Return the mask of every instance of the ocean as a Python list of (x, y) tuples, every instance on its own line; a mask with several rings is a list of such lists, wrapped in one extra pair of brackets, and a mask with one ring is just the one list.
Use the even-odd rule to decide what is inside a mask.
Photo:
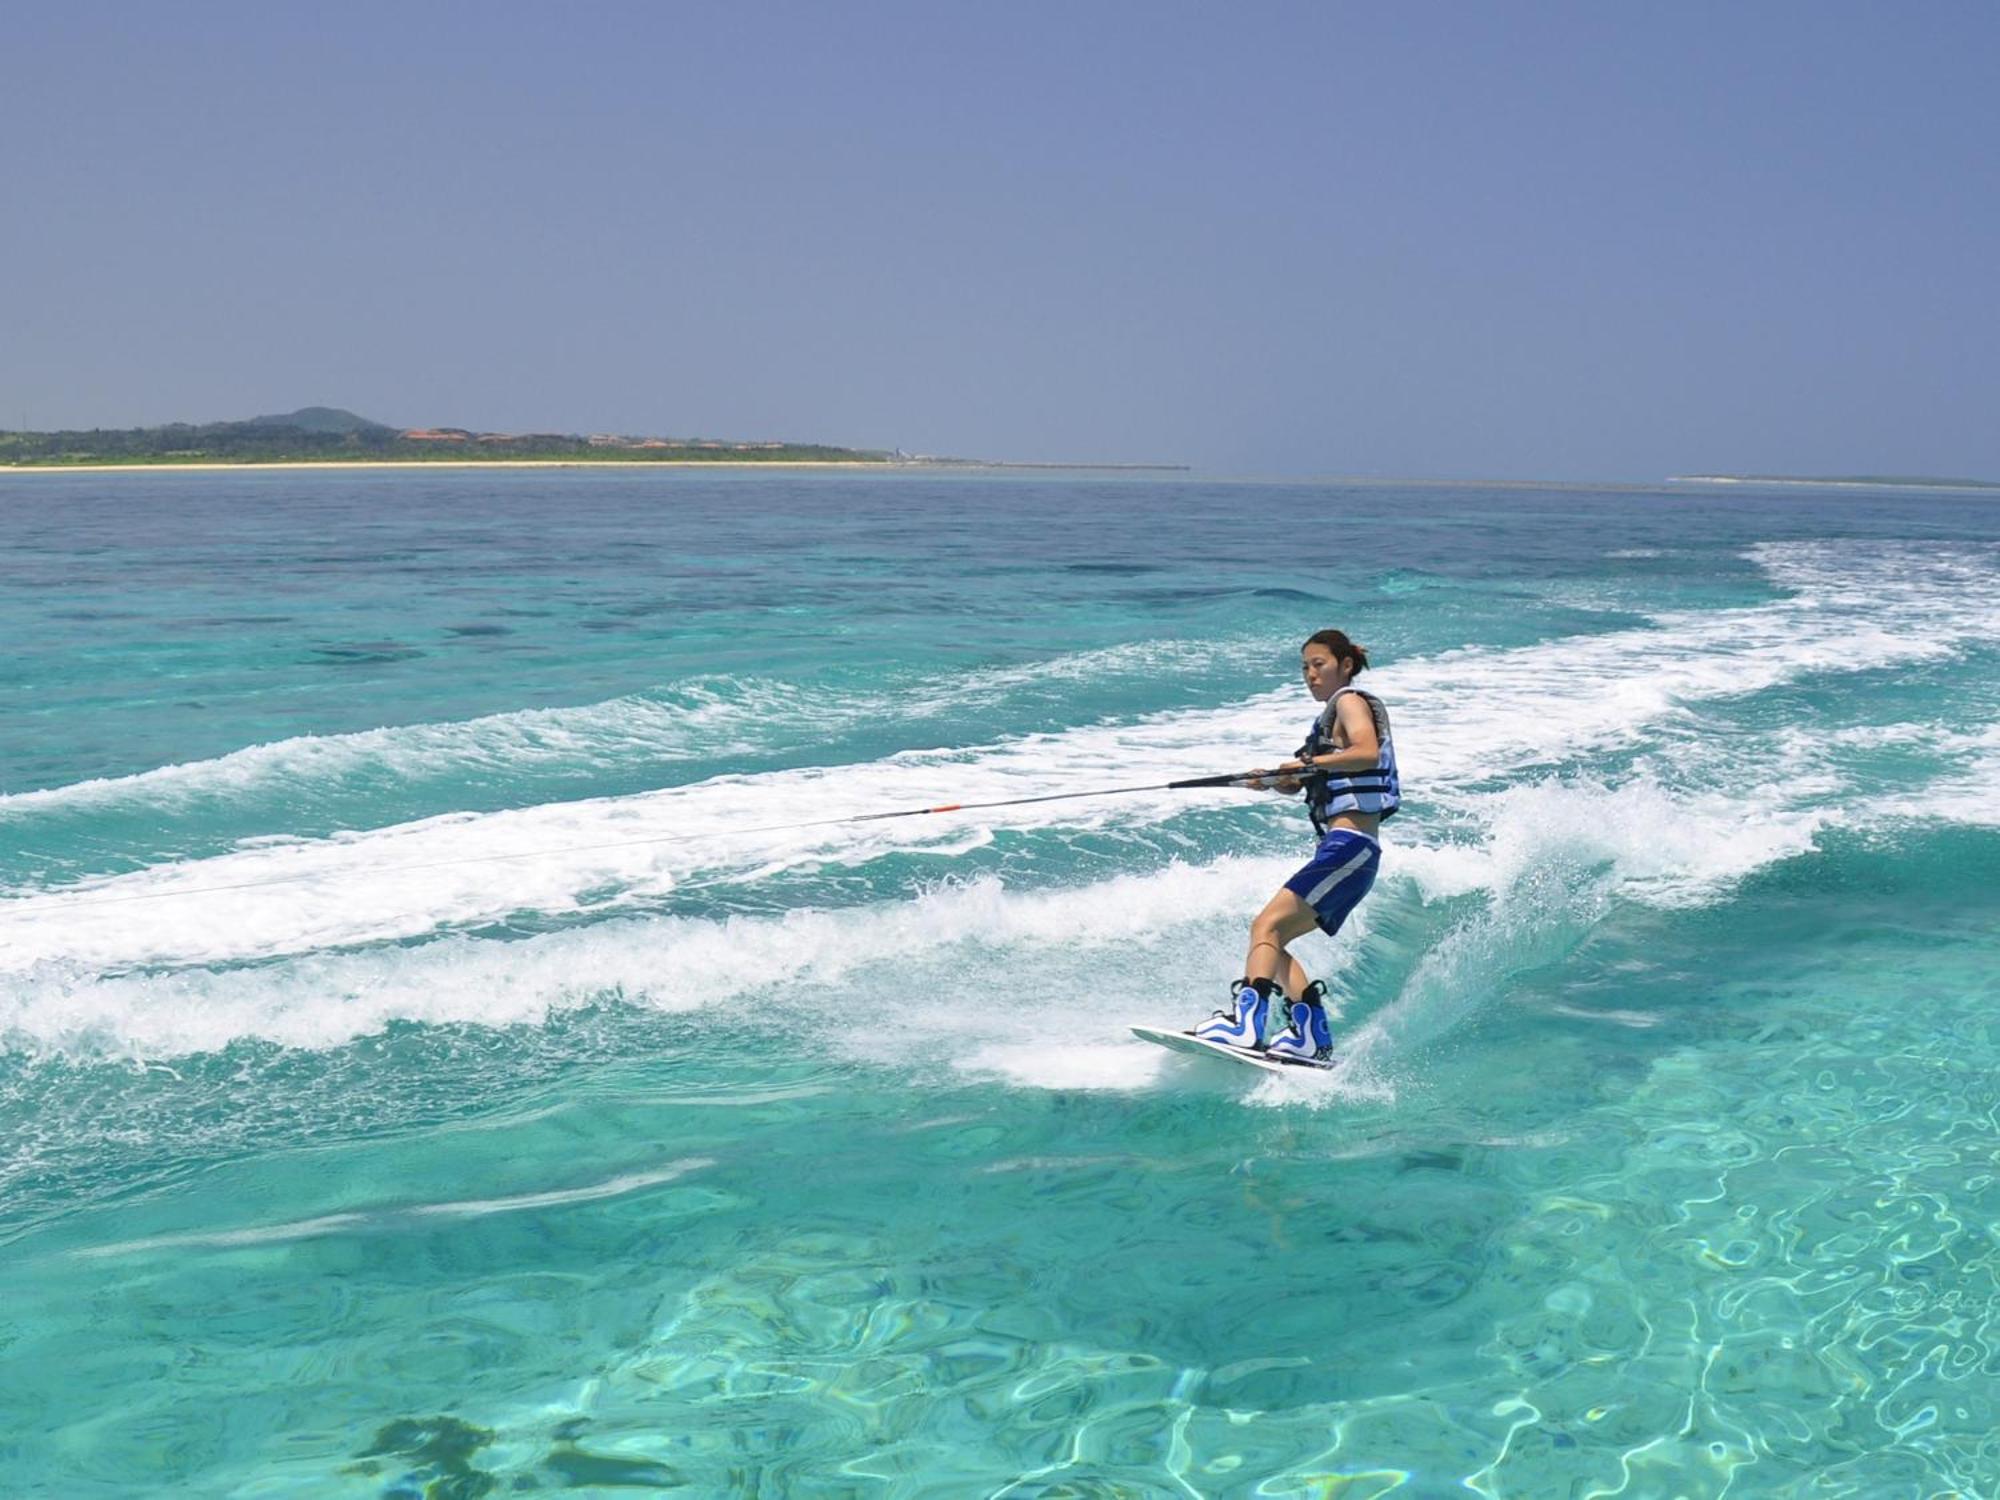
[[(593, 470), (0, 474), (0, 1491), (10, 1496), (421, 1497), (643, 1493), (804, 1497), (1912, 1497), (2000, 1495), (2000, 501), (1920, 490), (1232, 483), (1196, 477)], [(1377, 885), (1345, 932), (1297, 946), (1336, 995), (1342, 1061), (1327, 1075), (1271, 1077), (1146, 1046), (1129, 1024), (1188, 1025), (1224, 1002), (1251, 915), (1311, 848), (1297, 802), (1244, 790), (1151, 791), (858, 822), (862, 814), (1137, 786), (1272, 763), (1294, 750), (1315, 707), (1297, 680), (1299, 642), (1334, 625), (1369, 647), (1406, 778)]]

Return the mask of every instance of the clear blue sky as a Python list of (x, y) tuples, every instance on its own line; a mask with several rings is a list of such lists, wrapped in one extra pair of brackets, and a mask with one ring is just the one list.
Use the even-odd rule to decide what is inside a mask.
[(1216, 472), (1609, 478), (1701, 471), (2000, 473), (2000, 6), (1984, 3), (1055, 4), (134, 5), (25, 1), (8, 6), (0, 103), (0, 426), (125, 425), (340, 404), (389, 422), (810, 440), (1014, 459), (1175, 460)]

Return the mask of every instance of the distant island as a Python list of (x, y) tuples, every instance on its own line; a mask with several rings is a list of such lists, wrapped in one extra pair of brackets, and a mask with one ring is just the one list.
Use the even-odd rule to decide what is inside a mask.
[(237, 421), (121, 429), (0, 432), (0, 469), (187, 467), (276, 465), (423, 464), (712, 464), (934, 466), (973, 468), (1058, 468), (1160, 470), (1183, 466), (1134, 464), (1031, 464), (990, 462), (805, 443), (597, 434), (483, 432), (454, 427), (397, 428), (336, 408), (313, 405), (288, 413)]
[(1837, 476), (1737, 475), (1687, 475), (1670, 477), (1669, 483), (1714, 484), (1749, 484), (1993, 490), (2000, 489), (2000, 481), (1934, 476), (1887, 476), (1865, 475)]
[(397, 428), (332, 407), (314, 406), (283, 414), (236, 421), (123, 429), (70, 430), (49, 432), (0, 431), (0, 465), (19, 467), (175, 466), (320, 463), (548, 462), (752, 462), (885, 464), (908, 460), (898, 453), (776, 441), (746, 442), (600, 434), (478, 432), (456, 427)]

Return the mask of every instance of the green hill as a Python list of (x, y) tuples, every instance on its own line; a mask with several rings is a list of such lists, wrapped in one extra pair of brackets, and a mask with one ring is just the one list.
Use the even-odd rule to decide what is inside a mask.
[(320, 406), (308, 406), (287, 414), (260, 416), (236, 425), (259, 429), (286, 428), (308, 432), (345, 434), (354, 432), (399, 430), (342, 409)]

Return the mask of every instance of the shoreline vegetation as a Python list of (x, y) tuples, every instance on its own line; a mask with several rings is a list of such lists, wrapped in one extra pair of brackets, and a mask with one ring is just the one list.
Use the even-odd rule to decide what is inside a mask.
[(102, 471), (125, 469), (527, 467), (613, 466), (928, 467), (1007, 469), (1177, 470), (1185, 466), (1153, 464), (1054, 464), (997, 462), (780, 441), (739, 442), (600, 434), (478, 432), (460, 428), (395, 428), (337, 408), (307, 407), (291, 413), (239, 421), (123, 429), (0, 432), (0, 471)]

